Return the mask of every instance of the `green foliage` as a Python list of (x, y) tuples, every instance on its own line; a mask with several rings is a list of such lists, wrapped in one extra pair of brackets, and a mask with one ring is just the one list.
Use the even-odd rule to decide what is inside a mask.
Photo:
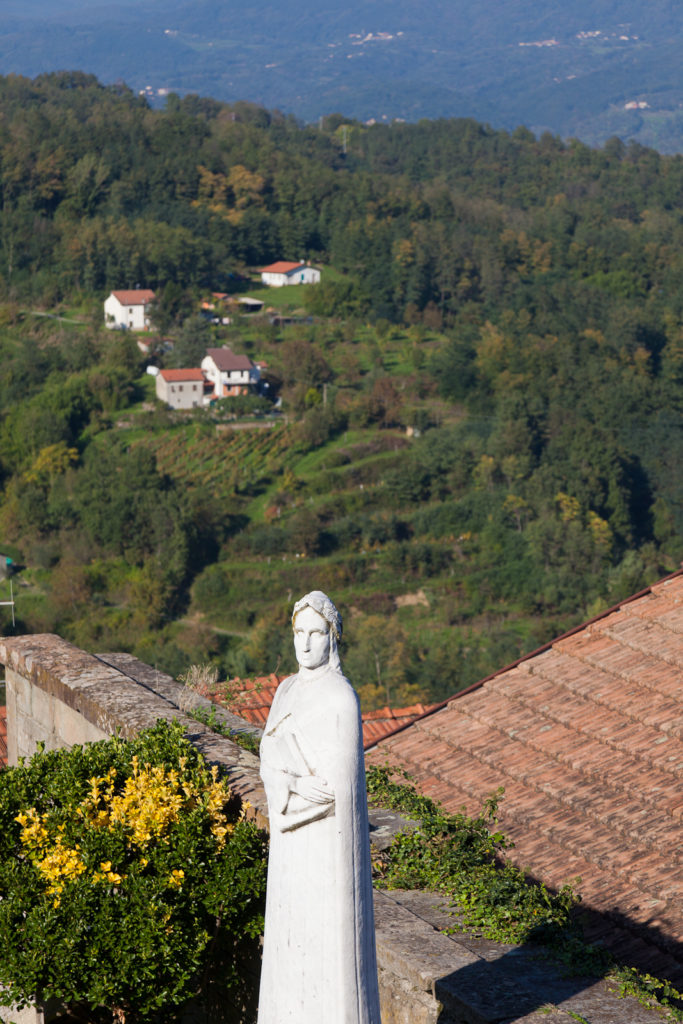
[(0, 775), (1, 864), (0, 869), (0, 975), (5, 999), (19, 1004), (54, 997), (67, 1005), (87, 1004), (94, 1020), (105, 1022), (123, 1017), (140, 1023), (172, 1019), (174, 1010), (194, 995), (207, 996), (206, 978), (218, 962), (227, 991), (238, 985), (238, 958), (260, 933), (265, 882), (264, 838), (253, 825), (243, 820), (236, 800), (185, 739), (179, 726), (160, 723), (131, 741), (115, 739), (53, 752), (40, 751), (29, 761)]
[(393, 781), (397, 774), (390, 769), (373, 766), (368, 769), (368, 794), (373, 803), (402, 811), (419, 819), (418, 827), (398, 834), (391, 847), (388, 866), (382, 876), (382, 883), (390, 887), (441, 891), (449, 897), (461, 919), (461, 927), (502, 942), (549, 941), (569, 927), (571, 910), (578, 899), (569, 885), (554, 895), (542, 885), (532, 884), (521, 870), (503, 856), (510, 843), (496, 827), (496, 812), (503, 789), (490, 796), (478, 818), (471, 818), (463, 814), (448, 814), (431, 801), (418, 795), (413, 788)]
[(214, 732), (227, 738), (250, 752), (258, 755), (260, 748), (259, 738), (254, 734), (231, 729), (221, 721), (216, 708), (207, 709), (199, 708), (187, 709), (185, 713), (199, 722), (203, 723)]
[(616, 984), (620, 995), (624, 996), (629, 995), (634, 997), (645, 1006), (657, 1006), (665, 1008), (665, 1020), (683, 1021), (683, 993), (675, 988), (671, 983), (635, 969), (616, 965), (611, 971), (610, 980)]

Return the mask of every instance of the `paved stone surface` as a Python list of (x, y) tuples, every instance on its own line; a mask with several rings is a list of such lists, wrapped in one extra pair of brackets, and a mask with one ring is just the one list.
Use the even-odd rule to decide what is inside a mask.
[[(543, 1020), (566, 1022), (582, 1018), (590, 1024), (660, 1024), (663, 1017), (658, 1011), (641, 1006), (635, 999), (618, 997), (605, 982), (594, 978), (573, 978), (564, 976), (560, 968), (542, 956), (537, 948), (494, 943), (465, 934), (444, 935), (440, 929), (451, 926), (455, 920), (440, 896), (436, 893), (391, 890), (377, 893), (376, 902), (378, 951), (382, 949), (382, 962), (404, 977), (412, 977), (424, 992), (430, 991), (441, 1010), (434, 1019), (437, 1024), (507, 1024), (539, 1024)], [(401, 966), (403, 957), (411, 966)], [(393, 903), (396, 909), (390, 911), (388, 903)]]
[(418, 826), (416, 821), (404, 815), (394, 811), (371, 807), (368, 814), (370, 827), (370, 838), (373, 848), (379, 852), (387, 850), (391, 845), (395, 836), (400, 832)]

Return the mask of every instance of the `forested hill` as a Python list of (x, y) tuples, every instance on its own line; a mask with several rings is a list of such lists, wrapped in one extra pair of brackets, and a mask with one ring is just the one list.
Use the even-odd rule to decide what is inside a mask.
[(154, 111), (123, 87), (104, 88), (89, 76), (65, 72), (31, 81), (11, 76), (0, 80), (0, 141), (2, 160), (2, 278), (9, 291), (42, 299), (59, 298), (78, 288), (101, 289), (144, 281), (155, 289), (170, 281), (202, 287), (220, 287), (237, 265), (257, 264), (286, 253), (326, 260), (355, 277), (354, 300), (361, 310), (400, 319), (408, 305), (420, 311), (433, 302), (449, 324), (471, 303), (486, 310), (504, 304), (531, 310), (561, 282), (567, 293), (562, 315), (594, 306), (602, 318), (613, 303), (633, 302), (637, 318), (661, 301), (681, 303), (680, 198), (683, 193), (683, 159), (615, 141), (597, 150), (544, 135), (539, 141), (522, 128), (509, 135), (466, 120), (368, 127), (327, 117), (321, 130), (247, 104), (224, 105), (199, 97), (170, 98), (167, 112)]
[[(278, 661), (291, 592), (328, 586), (348, 613), (351, 667), (377, 666), (377, 679), (365, 681), (367, 701), (446, 695), (671, 569), (683, 557), (683, 159), (613, 142), (599, 150), (519, 130), (510, 135), (464, 120), (370, 127), (332, 117), (314, 128), (248, 104), (225, 105), (190, 95), (157, 112), (124, 87), (110, 88), (76, 72), (35, 79), (0, 78), (0, 339), (2, 363), (0, 382), (0, 545), (24, 565), (19, 628), (56, 630), (94, 649), (127, 648), (175, 672), (207, 650), (227, 672), (270, 672)], [(196, 360), (206, 344), (226, 344), (266, 361), (290, 423), (262, 434), (223, 433), (208, 413), (182, 419), (145, 409), (145, 374), (134, 342), (101, 329), (102, 301), (110, 289), (138, 286), (159, 292), (158, 323), (177, 346), (160, 360)], [(306, 258), (323, 267), (323, 282), (289, 298), (314, 318), (311, 323), (283, 327), (244, 318), (225, 328), (200, 324), (191, 314), (208, 292), (246, 289), (249, 270), (279, 258)], [(62, 311), (63, 322), (35, 315)]]

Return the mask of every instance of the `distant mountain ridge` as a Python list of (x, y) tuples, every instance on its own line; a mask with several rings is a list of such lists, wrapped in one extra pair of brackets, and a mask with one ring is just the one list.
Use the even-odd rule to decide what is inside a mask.
[(571, 4), (548, 0), (541, 6), (528, 0), (492, 0), (419, 3), (414, 0), (367, 0), (346, 5), (321, 0), (315, 9), (277, 5), (263, 0), (244, 6), (230, 0), (150, 2), (141, 7), (128, 1), (76, 8), (71, 0), (9, 0), (0, 33), (0, 72), (33, 76), (47, 70), (76, 69), (94, 73), (105, 82), (121, 80), (158, 102), (166, 91), (195, 92), (227, 101), (246, 99), (288, 112), (309, 121), (337, 111), (351, 118), (381, 120), (468, 116), (511, 130), (522, 123), (536, 132), (548, 131), (598, 144), (615, 134), (670, 152), (683, 151), (683, 16), (673, 0), (572, 0)]

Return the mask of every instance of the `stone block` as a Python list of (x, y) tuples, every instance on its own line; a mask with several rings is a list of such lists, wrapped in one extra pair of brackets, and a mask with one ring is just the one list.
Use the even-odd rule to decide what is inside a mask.
[(450, 977), (462, 969), (478, 965), (482, 962), (479, 957), (448, 937), (435, 930), (433, 926), (396, 903), (386, 893), (376, 892), (374, 902), (378, 961), (383, 968), (398, 976), (406, 979), (415, 989), (435, 995), (435, 988), (440, 979)]
[(7, 735), (8, 765), (16, 765), (18, 760), (17, 737), (17, 718), (15, 694), (8, 684), (6, 691), (6, 711)]
[(31, 714), (32, 706), (32, 684), (30, 680), (17, 672), (8, 667), (6, 670), (6, 686), (7, 696), (11, 695), (17, 709), (26, 714)]
[(18, 713), (16, 721), (16, 740), (17, 758), (21, 757), (28, 758), (32, 757), (39, 742), (44, 742), (48, 745), (49, 736), (45, 731), (34, 722), (30, 716), (23, 713)]
[(54, 708), (54, 720), (55, 732), (59, 739), (59, 745), (69, 747), (87, 742), (109, 738), (110, 735), (91, 723), (77, 710), (68, 706), (61, 701), (55, 699)]
[(42, 726), (48, 735), (54, 731), (54, 698), (37, 687), (33, 687), (31, 701), (31, 716), (35, 722)]
[(416, 989), (410, 982), (380, 967), (378, 973), (382, 1024), (450, 1024), (450, 1020), (442, 1015), (442, 1007), (430, 994)]

